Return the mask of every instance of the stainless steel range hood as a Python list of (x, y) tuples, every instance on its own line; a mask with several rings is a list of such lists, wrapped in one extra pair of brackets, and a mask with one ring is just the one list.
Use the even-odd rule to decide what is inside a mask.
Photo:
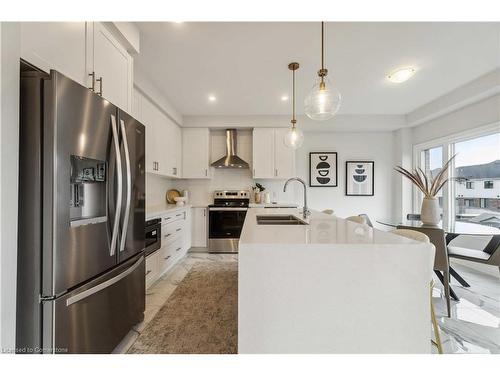
[(210, 165), (217, 168), (240, 169), (249, 168), (249, 164), (240, 158), (237, 154), (237, 133), (236, 129), (226, 129), (226, 155)]

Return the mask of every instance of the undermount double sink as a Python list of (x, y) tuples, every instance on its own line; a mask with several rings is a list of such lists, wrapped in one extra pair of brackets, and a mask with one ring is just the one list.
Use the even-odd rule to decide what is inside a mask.
[(308, 223), (300, 219), (293, 215), (257, 215), (256, 217), (258, 225), (308, 225)]

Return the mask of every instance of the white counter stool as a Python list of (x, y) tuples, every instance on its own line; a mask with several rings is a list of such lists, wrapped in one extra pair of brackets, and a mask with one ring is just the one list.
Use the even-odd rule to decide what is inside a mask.
[(366, 221), (364, 217), (358, 216), (350, 216), (345, 219), (345, 220), (357, 223), (358, 224), (366, 224)]
[[(434, 286), (434, 281), (435, 280), (431, 279), (430, 286), (430, 296), (431, 318), (434, 331), (435, 340), (431, 340), (432, 344), (436, 346), (439, 354), (443, 354), (442, 345), (438, 326), (433, 302), (432, 297), (432, 293)], [(424, 233), (408, 229), (396, 229), (391, 231), (391, 233), (398, 235), (417, 241), (421, 242), (430, 243), (429, 237)]]

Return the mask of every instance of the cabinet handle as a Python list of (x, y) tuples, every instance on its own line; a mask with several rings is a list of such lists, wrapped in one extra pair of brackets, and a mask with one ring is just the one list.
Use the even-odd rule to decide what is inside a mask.
[(278, 172), (276, 168), (275, 170), (275, 176), (279, 175), (278, 174)]
[(165, 220), (166, 221), (171, 219), (171, 217), (166, 217)]
[(164, 257), (165, 260), (167, 260), (172, 256), (168, 255), (170, 256)]
[(173, 175), (177, 175), (177, 168), (175, 167), (173, 167)]
[(203, 216), (206, 217), (206, 211), (207, 210), (203, 209)]
[(101, 77), (95, 80), (97, 81), (95, 82), (99, 82), (100, 86), (99, 91), (97, 94), (100, 96), (102, 96), (103, 90), (103, 78)]
[(182, 216), (182, 214), (176, 214), (176, 217), (178, 217)]
[(146, 272), (146, 276), (153, 271), (151, 270), (149, 270)]
[(93, 72), (88, 74), (91, 78), (91, 87), (88, 87), (90, 90), (95, 91), (95, 73), (93, 70)]
[(167, 234), (163, 237), (166, 238), (170, 236), (172, 234), (170, 233)]
[(181, 231), (181, 228), (177, 228), (176, 231), (177, 232)]
[(180, 247), (175, 250), (176, 251), (180, 251), (181, 249), (181, 247)]
[(209, 170), (205, 169), (205, 176), (208, 176), (208, 171)]

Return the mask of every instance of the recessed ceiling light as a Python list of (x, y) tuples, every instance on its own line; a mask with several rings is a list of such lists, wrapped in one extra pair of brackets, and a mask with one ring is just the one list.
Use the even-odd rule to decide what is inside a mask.
[(184, 21), (172, 21), (176, 24), (180, 24), (184, 23)]
[(401, 83), (406, 81), (414, 75), (416, 71), (415, 68), (409, 67), (404, 68), (398, 69), (394, 71), (387, 76), (388, 80), (394, 83)]
[(217, 99), (215, 95), (210, 95), (209, 94), (208, 99), (210, 102), (215, 102)]
[(282, 95), (284, 96), (281, 96), (281, 101), (288, 101), (289, 99), (290, 98), (286, 95)]

